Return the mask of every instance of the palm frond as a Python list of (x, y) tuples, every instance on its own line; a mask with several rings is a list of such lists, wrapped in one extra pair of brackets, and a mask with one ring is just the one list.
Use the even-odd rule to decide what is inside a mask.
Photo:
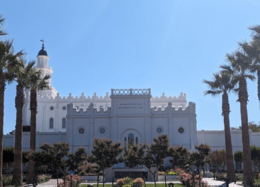
[(0, 15), (0, 36), (6, 35), (7, 34), (2, 28), (3, 23), (4, 25), (5, 20), (6, 19), (2, 17), (4, 16)]
[(220, 94), (221, 92), (222, 94), (222, 90), (218, 90), (216, 91), (212, 90), (208, 90), (204, 92), (204, 95), (212, 95), (214, 97)]
[(253, 81), (257, 78), (253, 75), (248, 74), (243, 77), (250, 79), (252, 81)]
[(234, 75), (234, 71), (231, 67), (231, 66), (224, 64), (225, 65), (221, 65), (220, 68), (223, 70), (221, 71), (232, 75), (233, 73)]
[(49, 84), (48, 80), (52, 77), (50, 75), (46, 75), (42, 78), (41, 79), (42, 75), (42, 72), (39, 70), (35, 68), (34, 68), (30, 71), (29, 80), (29, 85), (30, 89), (36, 89), (38, 90), (49, 89)]
[(259, 40), (260, 38), (260, 25), (255, 25), (248, 28), (253, 32), (251, 34), (254, 40)]

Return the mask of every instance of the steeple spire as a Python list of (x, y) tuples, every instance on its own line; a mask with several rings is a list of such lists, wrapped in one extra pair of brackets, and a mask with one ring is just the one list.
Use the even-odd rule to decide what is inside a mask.
[(41, 40), (40, 40), (42, 43), (42, 48), (44, 51), (44, 41), (45, 43), (44, 38)]
[(44, 46), (44, 42), (47, 42), (43, 39), (45, 38), (41, 39), (43, 40), (39, 40), (42, 42), (42, 49), (39, 51), (38, 56), (40, 55), (44, 56), (48, 56)]

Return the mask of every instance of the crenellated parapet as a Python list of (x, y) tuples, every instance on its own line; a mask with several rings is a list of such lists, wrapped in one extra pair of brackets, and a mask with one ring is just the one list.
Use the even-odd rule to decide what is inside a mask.
[(110, 116), (111, 112), (111, 108), (109, 107), (106, 109), (102, 107), (98, 108), (94, 107), (94, 105), (93, 103), (89, 103), (91, 104), (86, 108), (82, 108), (84, 107), (79, 108), (75, 105), (72, 103), (68, 104), (67, 105), (67, 117), (72, 116), (85, 116), (90, 117), (88, 116), (97, 117), (106, 117)]
[[(91, 96), (87, 96), (83, 93), (79, 96), (73, 96), (70, 92), (67, 97), (63, 96), (62, 98), (58, 92), (57, 95), (54, 97), (47, 94), (41, 94), (37, 96), (37, 101), (40, 103), (72, 103), (94, 103), (94, 106), (98, 107), (102, 106), (106, 108), (110, 106), (111, 106), (111, 99), (109, 93), (108, 94), (107, 92), (105, 96), (99, 96), (95, 93)], [(186, 99), (186, 94), (184, 93), (180, 93), (179, 97), (173, 96), (166, 96), (163, 92), (160, 97), (156, 96), (157, 97), (151, 97), (151, 106), (159, 106), (163, 108), (167, 107), (167, 103), (171, 102), (175, 107), (186, 107), (187, 102)], [(111, 91), (111, 95), (113, 96), (120, 95), (150, 95), (152, 90), (148, 89), (112, 89)], [(26, 91), (26, 101), (29, 101), (30, 97), (30, 92)]]
[(191, 102), (188, 103), (190, 104), (186, 107), (182, 107), (182, 106), (177, 107), (173, 106), (173, 105), (170, 101), (167, 106), (165, 108), (157, 107), (152, 107), (151, 110), (152, 115), (161, 115), (159, 116), (164, 115), (186, 115), (195, 114), (195, 103)]
[(70, 103), (96, 103), (94, 102), (103, 103), (110, 103), (111, 100), (108, 93), (103, 97), (101, 95), (100, 97), (96, 95), (96, 92), (91, 98), (90, 96), (86, 97), (83, 92), (80, 97), (76, 96), (75, 97), (70, 93), (69, 92), (69, 96), (65, 97), (61, 97), (58, 92), (56, 97), (52, 97), (47, 95), (38, 95), (37, 100), (40, 102), (48, 102), (52, 103), (53, 102)]

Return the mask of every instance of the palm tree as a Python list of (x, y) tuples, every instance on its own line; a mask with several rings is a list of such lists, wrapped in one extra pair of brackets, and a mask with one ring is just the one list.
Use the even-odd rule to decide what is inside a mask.
[(238, 100), (236, 101), (240, 102), (240, 108), (242, 128), (242, 134), (243, 152), (244, 158), (243, 156), (244, 170), (243, 169), (244, 177), (244, 182), (245, 186), (252, 186), (252, 185), (254, 181), (252, 171), (251, 154), (249, 136), (248, 122), (247, 103), (248, 99), (247, 84), (246, 79), (254, 80), (255, 78), (251, 72), (250, 73), (252, 59), (249, 57), (244, 53), (240, 51), (238, 51), (232, 54), (227, 54), (227, 59), (229, 63), (228, 65), (222, 65), (223, 72), (225, 72), (229, 74), (233, 77), (233, 81), (234, 85), (238, 84), (238, 88), (234, 90), (238, 92)]
[[(37, 68), (33, 68), (31, 72), (30, 70), (29, 80), (30, 94), (30, 106), (31, 114), (30, 133), (30, 151), (36, 151), (36, 124), (37, 104), (37, 90), (42, 90), (49, 87), (48, 84), (48, 79), (50, 79), (50, 75), (45, 75), (42, 79), (41, 76), (41, 71), (36, 69)], [(29, 172), (27, 181), (30, 182), (32, 182), (35, 175), (35, 162), (32, 161), (34, 160), (29, 160)]]
[(258, 94), (257, 92), (259, 103), (259, 109), (260, 107), (260, 25), (255, 26), (250, 28), (249, 29), (253, 31), (252, 37), (253, 35), (253, 40), (249, 43), (245, 42), (239, 43), (239, 44), (243, 50), (247, 55), (247, 56), (251, 57), (252, 61), (251, 72), (255, 73), (257, 74), (258, 84), (257, 82), (258, 88)]
[[(17, 53), (14, 53), (13, 45), (13, 41), (9, 40), (5, 41), (0, 41), (0, 153), (4, 152), (3, 151), (3, 135), (4, 115), (4, 93), (6, 84), (5, 82), (9, 79), (10, 82), (11, 78), (10, 80), (11, 77), (7, 74), (10, 70), (15, 68), (17, 64), (17, 58), (23, 55), (23, 52), (21, 51)], [(7, 34), (3, 31), (2, 26), (5, 20), (2, 16), (1, 14), (0, 16), (0, 37)], [(0, 154), (0, 171), (2, 171), (3, 163), (3, 156), (4, 155)], [(2, 176), (2, 172), (0, 172), (0, 187), (2, 187)]]
[[(23, 52), (21, 51), (17, 53), (14, 53), (14, 50), (12, 45), (14, 41), (0, 41), (0, 153), (2, 153), (3, 149), (3, 136), (4, 116), (4, 95), (6, 83), (6, 81), (13, 81), (13, 77), (9, 74), (17, 67), (18, 63), (17, 58), (23, 55)], [(0, 171), (2, 171), (3, 164), (2, 166), (3, 155), (1, 154), (0, 154)], [(2, 187), (2, 172), (0, 172), (0, 187)]]
[(24, 92), (24, 88), (29, 88), (29, 76), (33, 66), (36, 62), (34, 61), (29, 62), (27, 66), (24, 59), (20, 59), (19, 61), (20, 67), (15, 70), (12, 75), (17, 83), (16, 91), (15, 106), (17, 111), (16, 116), (16, 120), (15, 141), (15, 148), (14, 163), (13, 176), (12, 183), (16, 185), (17, 186), (21, 186), (23, 181), (22, 178), (22, 133), (23, 127), (22, 129), (23, 123), (23, 108), (25, 100)]
[(210, 90), (205, 91), (205, 95), (209, 95), (216, 96), (222, 93), (222, 114), (224, 118), (225, 138), (226, 151), (227, 169), (227, 176), (230, 181), (235, 181), (235, 174), (233, 158), (232, 144), (231, 140), (230, 127), (230, 123), (229, 118), (230, 108), (228, 96), (228, 92), (230, 92), (233, 88), (232, 81), (232, 77), (228, 74), (224, 72), (219, 72), (221, 73), (213, 74), (213, 77), (214, 75), (213, 81), (203, 80), (203, 82), (209, 86)]

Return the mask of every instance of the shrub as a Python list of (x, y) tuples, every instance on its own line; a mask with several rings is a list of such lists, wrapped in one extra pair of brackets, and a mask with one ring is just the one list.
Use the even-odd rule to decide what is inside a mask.
[(121, 187), (122, 186), (125, 184), (125, 179), (122, 178), (117, 180), (117, 185)]
[(243, 174), (236, 174), (236, 180), (239, 181), (243, 181)]
[(12, 181), (12, 176), (3, 176), (3, 186), (7, 186), (11, 185)]
[(175, 171), (177, 174), (178, 175), (185, 172), (183, 169), (179, 168), (178, 167)]
[(253, 186), (256, 187), (260, 187), (260, 183), (254, 183)]
[(62, 181), (58, 183), (58, 187), (71, 187), (71, 179), (72, 181), (72, 187), (78, 187), (81, 182), (82, 182), (82, 178), (77, 175), (70, 174), (72, 175), (67, 175), (65, 178), (65, 184), (64, 186), (64, 181)]
[(167, 175), (178, 175), (178, 173), (173, 171), (169, 171), (168, 173), (167, 171)]
[(133, 180), (131, 178), (127, 177), (124, 178), (124, 183), (127, 185), (132, 185), (133, 184)]
[(81, 175), (86, 175), (88, 173), (84, 170), (82, 171), (81, 172), (80, 170), (79, 175), (83, 176)]
[(159, 170), (158, 175), (165, 175), (165, 172), (160, 172)]
[(138, 186), (144, 185), (144, 180), (141, 178), (136, 178), (134, 181), (135, 186), (136, 185), (140, 185)]
[(199, 186), (199, 183), (201, 187), (209, 187), (209, 184), (208, 186), (207, 182), (202, 181), (202, 177), (200, 175), (196, 175), (194, 178), (195, 185), (193, 185), (193, 179), (191, 174), (186, 173), (182, 173), (178, 176), (180, 176), (179, 178), (180, 180), (186, 187)]
[(51, 177), (52, 176), (44, 175), (38, 175), (38, 181), (39, 183), (43, 183), (49, 181)]
[(215, 175), (217, 180), (225, 181), (227, 177), (227, 175), (222, 173), (216, 173)]

